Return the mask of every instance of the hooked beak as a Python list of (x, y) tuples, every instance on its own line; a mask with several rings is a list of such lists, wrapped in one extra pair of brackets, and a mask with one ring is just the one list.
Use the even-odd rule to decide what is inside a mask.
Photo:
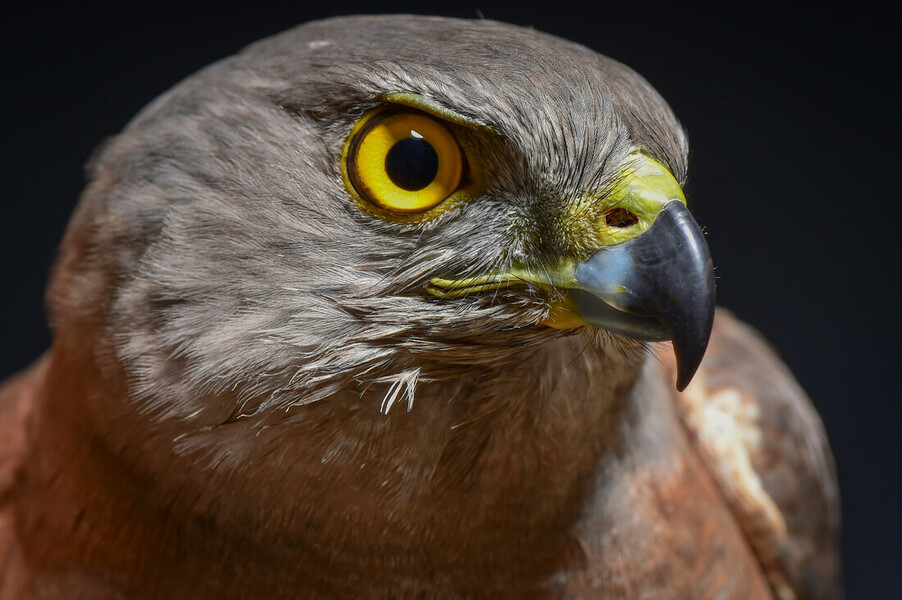
[(514, 266), (503, 272), (479, 277), (456, 279), (432, 278), (424, 289), (431, 294), (445, 299), (529, 283), (555, 290), (562, 299), (552, 303), (552, 309), (543, 324), (557, 328), (571, 328), (590, 324), (624, 336), (643, 341), (672, 341), (677, 361), (677, 390), (684, 391), (703, 358), (712, 329), (715, 306), (715, 290), (712, 260), (702, 232), (685, 206), (685, 199), (677, 181), (664, 165), (640, 152), (628, 156), (616, 189), (599, 199), (589, 197), (585, 206), (574, 202), (565, 221), (568, 227), (576, 229), (597, 249), (584, 259), (562, 256), (559, 263), (539, 271)]
[(701, 230), (681, 202), (670, 202), (665, 206), (649, 229), (637, 237), (621, 244), (600, 250), (576, 266), (574, 284), (567, 292), (580, 318), (586, 322), (634, 339), (649, 341), (672, 340), (677, 361), (677, 389), (681, 391), (686, 388), (704, 356), (713, 324), (715, 304), (715, 290), (712, 260)]

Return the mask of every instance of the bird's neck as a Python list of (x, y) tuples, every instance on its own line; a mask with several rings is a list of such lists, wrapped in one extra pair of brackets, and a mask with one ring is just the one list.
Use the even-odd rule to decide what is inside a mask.
[[(50, 569), (75, 562), (78, 574), (112, 571), (122, 586), (163, 595), (191, 590), (193, 597), (227, 597), (244, 585), (269, 598), (281, 590), (314, 589), (332, 595), (366, 586), (375, 596), (412, 594), (425, 585), (441, 586), (444, 579), (458, 589), (495, 580), (500, 588), (548, 579), (576, 549), (568, 534), (592, 485), (602, 453), (615, 440), (614, 425), (621, 406), (613, 399), (626, 398), (638, 375), (643, 356), (628, 353), (597, 360), (605, 351), (574, 335), (523, 354), (521, 363), (418, 385), (412, 410), (397, 404), (387, 415), (379, 412), (385, 389), (342, 395), (276, 415), (267, 423), (240, 420), (216, 427), (201, 427), (179, 433), (174, 423), (156, 423), (126, 407), (106, 405), (100, 414), (97, 393), (77, 381), (109, 381), (90, 361), (51, 365), (48, 389), (67, 390), (63, 396), (47, 396), (37, 410), (32, 453), (21, 494), (22, 527), (30, 539), (43, 541), (28, 550)], [(124, 399), (126, 390), (106, 388), (107, 394)]]

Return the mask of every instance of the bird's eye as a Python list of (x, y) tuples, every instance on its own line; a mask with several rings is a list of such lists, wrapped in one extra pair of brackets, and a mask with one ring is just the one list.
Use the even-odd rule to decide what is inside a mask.
[(461, 184), (465, 164), (461, 148), (448, 128), (436, 119), (421, 113), (396, 111), (378, 114), (369, 119), (351, 137), (346, 156), (347, 179), (362, 198), (383, 209), (405, 213), (423, 212), (436, 206), (453, 194)]

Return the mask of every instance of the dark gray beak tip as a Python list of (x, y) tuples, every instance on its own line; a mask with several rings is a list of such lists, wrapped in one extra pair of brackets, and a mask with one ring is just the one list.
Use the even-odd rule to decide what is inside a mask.
[(672, 341), (677, 362), (677, 376), (676, 387), (678, 391), (683, 392), (691, 381), (698, 369), (706, 351), (713, 326), (714, 310), (714, 299), (712, 290), (710, 301), (707, 306), (700, 306), (699, 312), (707, 311), (708, 315), (698, 315), (699, 320), (690, 327), (683, 328), (679, 332), (675, 326), (672, 330)]
[(698, 364), (691, 366), (687, 366), (678, 362), (678, 369), (676, 387), (677, 391), (682, 392), (687, 388), (698, 368)]
[[(666, 206), (649, 229), (631, 241), (598, 252), (578, 267), (576, 275), (580, 287), (574, 298), (581, 314), (587, 321), (616, 333), (643, 340), (653, 341), (672, 340), (677, 362), (677, 390), (684, 391), (701, 364), (712, 331), (716, 296), (712, 259), (702, 232), (683, 203), (675, 201)], [(617, 292), (622, 288), (629, 290), (628, 295)]]
[(674, 292), (673, 301), (669, 303), (658, 302), (659, 316), (669, 329), (677, 361), (677, 390), (683, 392), (697, 371), (704, 356), (712, 332), (716, 303), (716, 292), (712, 258), (702, 232), (682, 203), (672, 203), (664, 212), (662, 221), (661, 242), (674, 252), (665, 263), (668, 267), (657, 272), (664, 279), (658, 283), (659, 288)]

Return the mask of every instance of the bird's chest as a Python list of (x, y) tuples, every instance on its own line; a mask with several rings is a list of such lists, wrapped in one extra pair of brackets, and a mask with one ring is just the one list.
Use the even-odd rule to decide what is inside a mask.
[[(616, 377), (596, 369), (589, 355), (585, 363), (553, 368), (554, 384), (543, 381), (548, 366), (540, 361), (527, 381), (491, 419), (456, 422), (435, 456), (429, 480), (419, 494), (412, 495), (405, 523), (415, 540), (412, 546), (432, 576), (431, 584), (478, 597), (478, 593), (522, 590), (525, 598), (771, 598), (757, 563), (722, 496), (702, 464), (671, 405), (669, 383), (659, 374), (657, 360), (647, 360), (637, 380), (616, 382)], [(510, 383), (497, 380), (493, 385), (506, 386)]]
[(568, 564), (565, 578), (568, 597), (591, 598), (725, 598), (759, 599), (772, 598), (756, 560), (720, 492), (700, 460), (693, 442), (687, 435), (673, 409), (666, 381), (659, 374), (657, 361), (649, 360), (626, 402), (611, 440), (611, 449), (600, 457), (591, 489), (584, 498), (583, 511), (570, 533), (579, 541), (579, 561)]
[(530, 597), (552, 597), (563, 592), (564, 573), (580, 567), (581, 541), (574, 532), (584, 515), (598, 476), (598, 468), (616, 436), (621, 409), (613, 399), (629, 391), (636, 373), (621, 363), (616, 370), (574, 340), (565, 340), (531, 356), (529, 363), (494, 374), (418, 386), (412, 411), (398, 406), (375, 421), (361, 418), (353, 428), (346, 428), (338, 442), (323, 443), (322, 458), (305, 470), (321, 480), (311, 488), (322, 490), (333, 484), (340, 494), (325, 494), (318, 528), (331, 531), (330, 561), (351, 560), (396, 596), (420, 589), (453, 590), (465, 597), (481, 597), (487, 592), (520, 589)]
[(518, 368), (491, 375), (419, 385), (411, 411), (402, 405), (375, 415), (362, 406), (382, 404), (377, 387), (342, 406), (339, 397), (319, 414), (313, 409), (304, 422), (305, 444), (296, 444), (281, 480), (292, 483), (290, 504), (277, 520), (294, 550), (282, 557), (293, 563), (289, 585), (317, 583), (323, 594), (358, 593), (363, 582), (374, 597), (672, 598), (766, 597), (754, 561), (715, 486), (705, 473), (670, 405), (667, 383), (659, 376), (656, 360), (639, 360), (638, 366), (598, 359), (597, 350), (563, 339)]

